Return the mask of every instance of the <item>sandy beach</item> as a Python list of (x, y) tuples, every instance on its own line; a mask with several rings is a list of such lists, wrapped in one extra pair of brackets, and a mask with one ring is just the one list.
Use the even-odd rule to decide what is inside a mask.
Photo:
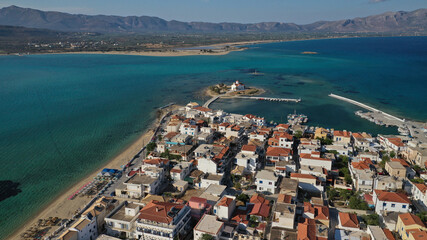
[[(57, 217), (61, 219), (69, 219), (74, 215), (75, 211), (86, 205), (92, 198), (80, 196), (72, 200), (68, 200), (68, 197), (78, 190), (83, 185), (93, 180), (94, 177), (105, 168), (113, 168), (118, 169), (125, 164), (136, 155), (143, 146), (143, 144), (148, 144), (156, 127), (159, 123), (160, 118), (157, 118), (137, 140), (130, 145), (123, 151), (109, 161), (107, 164), (93, 172), (71, 187), (63, 192), (43, 209), (36, 214), (16, 231), (9, 236), (8, 239), (24, 239), (20, 237), (29, 228), (36, 225), (39, 219), (46, 219), (50, 217)], [(181, 106), (174, 105), (162, 110), (162, 115), (168, 111), (175, 110)], [(48, 235), (58, 228), (57, 226), (51, 228), (46, 235)]]

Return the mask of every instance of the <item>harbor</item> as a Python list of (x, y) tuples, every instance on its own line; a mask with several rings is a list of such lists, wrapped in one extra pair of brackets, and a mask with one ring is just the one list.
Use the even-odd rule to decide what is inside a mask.
[(404, 135), (408, 135), (415, 139), (418, 143), (427, 143), (427, 138), (425, 132), (426, 126), (427, 128), (427, 123), (413, 121), (400, 118), (387, 113), (354, 100), (331, 93), (329, 96), (337, 99), (356, 105), (369, 111), (365, 112), (360, 110), (355, 112), (356, 115), (362, 118), (381, 126), (390, 127), (388, 126), (393, 126), (397, 127), (400, 134)]

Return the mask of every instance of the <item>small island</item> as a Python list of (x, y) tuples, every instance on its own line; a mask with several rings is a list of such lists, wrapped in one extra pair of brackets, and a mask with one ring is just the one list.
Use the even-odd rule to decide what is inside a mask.
[(247, 87), (246, 85), (242, 83), (237, 80), (233, 84), (229, 85), (222, 83), (210, 86), (204, 91), (205, 95), (211, 96), (212, 97), (220, 95), (223, 95), (224, 97), (243, 96), (252, 96), (259, 95), (265, 93), (265, 90), (260, 88), (251, 87)]
[(318, 52), (310, 51), (303, 51), (305, 52), (301, 52), (301, 54), (310, 55), (315, 55), (320, 54)]

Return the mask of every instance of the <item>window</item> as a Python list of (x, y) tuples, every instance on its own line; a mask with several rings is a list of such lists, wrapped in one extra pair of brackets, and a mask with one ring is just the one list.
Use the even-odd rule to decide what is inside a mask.
[(217, 211), (215, 210), (217, 209), (214, 209), (214, 213), (215, 215)]
[(383, 207), (387, 206), (387, 203), (383, 203)]
[(402, 205), (402, 208), (406, 209), (407, 205)]
[(391, 204), (391, 207), (395, 207), (395, 204)]
[(258, 182), (261, 184), (264, 182), (261, 180)]
[(272, 185), (272, 182), (269, 182), (269, 185)]
[(260, 187), (259, 190), (263, 190), (263, 187)]

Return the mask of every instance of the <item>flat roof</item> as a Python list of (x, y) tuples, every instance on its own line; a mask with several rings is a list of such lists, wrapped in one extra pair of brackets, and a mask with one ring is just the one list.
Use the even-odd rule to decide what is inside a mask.
[(223, 193), (227, 187), (227, 186), (215, 184), (210, 184), (208, 188), (205, 191), (205, 193), (214, 194), (219, 195)]
[(115, 212), (108, 217), (107, 218), (121, 221), (130, 222), (135, 216), (126, 215), (125, 212), (125, 208), (127, 207), (124, 203), (120, 208), (120, 209)]
[(156, 181), (157, 179), (151, 177), (146, 175), (141, 175), (135, 174), (133, 177), (125, 181), (125, 183), (136, 184), (150, 184)]
[(217, 235), (221, 229), (223, 227), (224, 223), (217, 220), (216, 217), (217, 216), (209, 215), (205, 214), (202, 218), (198, 223), (195, 228), (195, 230), (205, 232), (213, 235)]

